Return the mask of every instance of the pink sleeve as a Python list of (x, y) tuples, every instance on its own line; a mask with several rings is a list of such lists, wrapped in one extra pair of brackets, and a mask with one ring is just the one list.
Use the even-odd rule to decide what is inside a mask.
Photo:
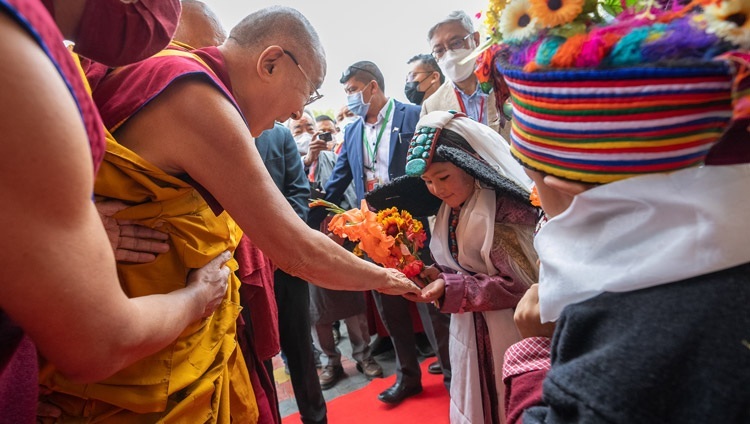
[(503, 380), (506, 387), (505, 402), (506, 424), (521, 423), (523, 412), (530, 407), (542, 404), (542, 383), (550, 366), (550, 351), (551, 339), (544, 337), (532, 337), (521, 340), (510, 347), (506, 352), (503, 367)]
[(471, 275), (451, 273), (443, 273), (439, 276), (446, 281), (445, 293), (440, 312), (449, 313), (478, 312), (483, 311), (500, 310), (515, 307), (527, 289), (522, 283), (513, 281), (506, 277), (500, 275), (490, 276), (483, 274)]

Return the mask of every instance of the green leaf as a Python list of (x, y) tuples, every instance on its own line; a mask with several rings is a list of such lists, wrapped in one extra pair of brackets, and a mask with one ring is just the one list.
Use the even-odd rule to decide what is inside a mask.
[(549, 34), (562, 37), (567, 39), (575, 35), (585, 33), (586, 31), (586, 24), (577, 20), (575, 20), (564, 25), (554, 28), (549, 31)]

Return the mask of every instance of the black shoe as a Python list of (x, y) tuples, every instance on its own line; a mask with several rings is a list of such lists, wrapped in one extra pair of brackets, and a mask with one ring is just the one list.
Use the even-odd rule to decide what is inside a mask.
[(393, 350), (393, 345), (390, 337), (385, 337), (377, 336), (375, 340), (370, 344), (371, 350), (371, 355), (376, 356), (384, 353)]
[(422, 392), (422, 388), (421, 384), (412, 387), (408, 387), (402, 384), (397, 383), (379, 394), (377, 399), (385, 403), (395, 405), (400, 403), (408, 397), (418, 394)]
[(417, 353), (421, 356), (426, 358), (435, 356), (435, 352), (430, 344), (429, 340), (424, 333), (416, 333), (415, 336), (415, 342)]
[(439, 361), (436, 360), (428, 366), (428, 373), (433, 374), (442, 374), (442, 368)]

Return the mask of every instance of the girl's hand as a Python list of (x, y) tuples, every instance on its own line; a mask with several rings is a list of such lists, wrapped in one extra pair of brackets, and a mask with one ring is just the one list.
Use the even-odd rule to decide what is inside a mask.
[(439, 300), (443, 296), (445, 292), (445, 288), (446, 284), (445, 280), (439, 278), (435, 279), (429, 284), (422, 289), (421, 302), (431, 302)]

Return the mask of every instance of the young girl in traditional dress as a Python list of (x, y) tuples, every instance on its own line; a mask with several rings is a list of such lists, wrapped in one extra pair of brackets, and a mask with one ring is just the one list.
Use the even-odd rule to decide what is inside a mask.
[[(505, 349), (520, 339), (513, 321), (513, 309), (528, 287), (537, 280), (536, 255), (531, 241), (539, 213), (529, 200), (530, 181), (519, 164), (510, 155), (508, 146), (497, 133), (459, 113), (433, 112), (420, 119), (407, 161), (407, 174), (411, 176), (396, 180), (369, 199), (374, 206), (380, 208), (379, 198), (388, 203), (381, 206), (396, 206), (423, 209), (418, 204), (435, 204), (426, 191), (441, 201), (429, 245), (436, 264), (421, 273), (427, 283), (420, 298), (412, 295), (411, 300), (436, 302), (442, 312), (451, 314), (450, 360), (453, 366), (450, 415), (452, 423), (504, 423), (502, 364)], [(422, 179), (422, 184), (416, 183), (415, 177)], [(420, 214), (427, 211), (411, 211)]]

